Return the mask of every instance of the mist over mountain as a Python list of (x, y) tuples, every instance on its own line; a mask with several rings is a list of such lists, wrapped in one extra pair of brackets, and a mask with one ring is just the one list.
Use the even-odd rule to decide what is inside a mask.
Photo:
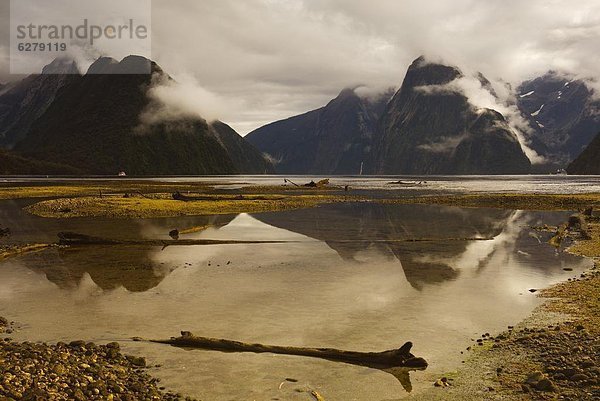
[(423, 57), (414, 61), (409, 68), (401, 88), (390, 102), (380, 122), (371, 165), (374, 172), (380, 174), (518, 174), (529, 173), (530, 161), (525, 155), (516, 135), (501, 114), (491, 109), (480, 109), (470, 104), (466, 96), (450, 84), (463, 75), (456, 67), (427, 62)]
[(517, 90), (517, 105), (530, 124), (532, 132), (531, 136), (532, 146), (536, 151), (547, 159), (549, 164), (559, 168), (564, 168), (580, 154), (593, 139), (600, 130), (600, 102), (584, 81), (567, 78), (555, 72), (550, 72), (540, 77), (524, 82)]
[[(146, 125), (140, 117), (156, 106), (146, 93), (153, 85), (171, 79), (156, 63), (139, 56), (130, 56), (119, 61), (104, 56), (94, 62), (84, 76), (60, 73), (28, 77), (0, 97), (0, 103), (22, 94), (20, 102), (13, 102), (13, 112), (5, 114), (18, 122), (22, 121), (28, 124), (9, 124), (12, 120), (3, 120), (1, 127), (14, 134), (7, 137), (6, 146), (13, 147), (23, 161), (30, 159), (71, 167), (81, 173), (114, 175), (121, 170), (134, 175), (165, 175), (256, 173), (272, 172), (272, 166), (262, 155), (234, 131), (220, 122), (210, 123), (199, 117), (184, 117), (168, 120), (158, 120)], [(137, 74), (131, 72), (142, 71), (147, 65), (152, 74)], [(50, 64), (45, 70), (59, 66)]]
[[(536, 164), (536, 171), (546, 172), (565, 167), (583, 151), (600, 129), (600, 102), (584, 81), (565, 78), (556, 72), (523, 83), (517, 89), (516, 104), (510, 109), (503, 105), (490, 81), (483, 74), (465, 75), (459, 68), (420, 57), (411, 64), (398, 91), (389, 90), (367, 95), (361, 88), (346, 88), (323, 107), (258, 128), (243, 138), (228, 125), (219, 121), (207, 122), (195, 106), (196, 97), (174, 84), (174, 80), (155, 63), (143, 57), (129, 56), (120, 61), (107, 57), (96, 60), (82, 76), (73, 60), (59, 58), (45, 67), (41, 73), (7, 85), (0, 92), (0, 147), (16, 152), (2, 154), (6, 173), (18, 173), (16, 165), (30, 174), (44, 163), (51, 163), (49, 170), (95, 174), (115, 174), (120, 170), (134, 175), (266, 173), (299, 174), (528, 174), (534, 159), (527, 159), (531, 148), (544, 159), (544, 164)], [(511, 122), (515, 110), (528, 129), (525, 137)], [(478, 102), (482, 92), (496, 101)], [(151, 74), (134, 74), (147, 67)]]
[[(388, 103), (389, 95), (381, 96), (376, 103), (367, 103), (349, 89), (344, 91), (323, 108), (262, 127), (248, 135), (248, 140), (275, 160), (277, 172), (284, 173), (358, 174), (363, 169), (365, 173), (380, 174), (521, 174), (529, 172), (531, 164), (524, 152), (516, 135), (501, 114), (491, 109), (479, 108), (470, 103), (463, 92), (451, 84), (463, 76), (457, 68), (428, 62), (422, 56), (411, 65), (400, 89)], [(480, 75), (481, 86), (489, 85), (489, 81)]]

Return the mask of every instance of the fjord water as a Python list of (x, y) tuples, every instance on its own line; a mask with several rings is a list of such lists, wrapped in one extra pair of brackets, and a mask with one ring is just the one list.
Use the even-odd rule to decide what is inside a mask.
[[(462, 193), (483, 192), (506, 193), (550, 193), (555, 194), (596, 193), (600, 192), (600, 176), (544, 175), (506, 175), (434, 176), (430, 175), (424, 176), (333, 176), (285, 176), (285, 178), (300, 184), (329, 178), (332, 185), (342, 186), (349, 185), (352, 190), (384, 191), (385, 196), (412, 195), (416, 193)], [(219, 188), (238, 188), (247, 186), (280, 185), (284, 182), (284, 176), (278, 175), (253, 175), (229, 176), (197, 176), (133, 177), (121, 178), (101, 176), (81, 179), (88, 182), (113, 180), (121, 182), (130, 180), (137, 181), (169, 182), (173, 183), (200, 182), (211, 183)], [(13, 183), (58, 183), (72, 180), (72, 178), (50, 177), (19, 177), (3, 177), (0, 182)], [(397, 181), (420, 184), (415, 186), (394, 185)], [(399, 194), (398, 189), (402, 190)]]
[[(88, 247), (76, 249), (53, 249), (10, 260), (0, 264), (0, 315), (16, 321), (19, 328), (15, 339), (52, 342), (80, 339), (99, 342), (120, 341), (126, 352), (147, 356), (149, 364), (162, 366), (150, 369), (168, 388), (206, 400), (307, 400), (308, 394), (299, 390), (317, 389), (327, 400), (395, 400), (409, 396), (394, 376), (378, 370), (296, 356), (230, 353), (179, 349), (164, 345), (128, 341), (133, 336), (156, 339), (179, 335), (179, 330), (189, 330), (198, 335), (278, 345), (329, 347), (362, 351), (383, 351), (412, 340), (414, 353), (429, 360), (429, 369), (411, 374), (414, 391), (427, 387), (444, 372), (459, 368), (463, 350), (484, 332), (496, 333), (526, 317), (540, 301), (528, 291), (570, 278), (590, 265), (588, 261), (555, 250), (545, 243), (549, 236), (533, 231), (530, 226), (562, 223), (569, 214), (415, 205), (341, 204), (309, 209), (271, 213), (136, 220), (75, 219), (67, 220), (42, 219), (27, 214), (20, 209), (27, 201), (1, 201), (0, 211), (3, 224), (13, 227), (15, 242), (51, 242), (58, 231), (72, 231), (112, 238), (166, 238), (172, 228), (205, 227), (183, 237), (188, 238), (283, 240), (291, 242), (278, 244), (148, 247)], [(428, 242), (389, 242), (385, 241), (428, 237)], [(484, 241), (463, 240), (474, 237), (491, 239)]]

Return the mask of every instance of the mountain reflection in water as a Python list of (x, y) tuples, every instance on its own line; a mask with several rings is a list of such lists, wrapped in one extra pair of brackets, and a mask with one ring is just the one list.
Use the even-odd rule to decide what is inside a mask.
[[(443, 240), (451, 238), (495, 237), (501, 234), (508, 224), (515, 219), (516, 213), (511, 211), (495, 209), (462, 209), (451, 207), (425, 207), (418, 205), (406, 205), (399, 207), (393, 205), (371, 204), (337, 205), (333, 211), (328, 207), (300, 210), (283, 214), (265, 214), (256, 216), (259, 220), (273, 226), (296, 232), (325, 242), (347, 262), (361, 263), (358, 255), (365, 250), (373, 250), (400, 261), (407, 279), (413, 287), (419, 288), (428, 283), (436, 283), (456, 278), (458, 271), (449, 261), (464, 252), (471, 243), (467, 241), (453, 240)], [(391, 240), (413, 238), (432, 238), (441, 240), (432, 242), (378, 243), (373, 240)], [(361, 239), (361, 243), (339, 243), (334, 240), (347, 240)]]
[[(539, 301), (525, 290), (564, 280), (589, 266), (588, 262), (565, 253), (557, 253), (545, 242), (547, 234), (536, 239), (529, 226), (564, 222), (567, 213), (527, 212), (417, 205), (335, 204), (317, 208), (271, 213), (137, 220), (69, 219), (44, 219), (22, 213), (23, 202), (2, 202), (1, 215), (14, 232), (10, 240), (24, 242), (56, 241), (56, 232), (67, 231), (117, 239), (169, 239), (169, 231), (178, 228), (183, 239), (283, 240), (290, 243), (160, 247), (130, 246), (57, 248), (8, 260), (0, 268), (0, 313), (25, 325), (15, 336), (28, 341), (61, 341), (79, 338), (97, 342), (120, 340), (125, 350), (147, 356), (152, 363), (164, 365), (157, 373), (167, 387), (200, 398), (221, 401), (236, 399), (305, 399), (306, 394), (296, 392), (293, 386), (277, 388), (285, 377), (294, 377), (302, 383), (321, 383), (327, 399), (397, 399), (405, 394), (395, 378), (376, 370), (303, 357), (223, 353), (207, 351), (191, 352), (150, 344), (122, 341), (133, 336), (166, 339), (184, 329), (203, 336), (233, 339), (251, 343), (334, 348), (367, 352), (397, 348), (408, 340), (414, 343), (414, 353), (431, 363), (427, 371), (410, 373), (413, 388), (429, 388), (435, 376), (461, 365), (459, 350), (470, 344), (469, 338), (485, 332), (499, 331), (527, 316)], [(414, 238), (436, 238), (440, 241), (394, 243), (385, 241)], [(444, 240), (444, 238), (491, 237), (489, 241)], [(400, 380), (405, 372), (389, 372)], [(575, 269), (570, 273), (561, 270), (565, 265)]]
[[(525, 262), (549, 250), (534, 246), (526, 252), (518, 249), (520, 245), (540, 244), (527, 227), (543, 221), (548, 223), (548, 216), (543, 220), (543, 213), (489, 209), (466, 209), (442, 206), (363, 204), (344, 204), (284, 212), (256, 214), (254, 225), (264, 224), (296, 233), (323, 242), (337, 253), (344, 262), (352, 264), (371, 263), (366, 254), (375, 254), (388, 260), (398, 260), (408, 282), (416, 289), (422, 289), (424, 285), (456, 279), (462, 270), (478, 270), (499, 259), (507, 260), (514, 258)], [(60, 248), (25, 256), (26, 264), (36, 271), (45, 273), (47, 278), (62, 288), (75, 288), (87, 272), (102, 290), (111, 290), (121, 287), (133, 292), (142, 292), (154, 288), (178, 266), (165, 258), (156, 256), (160, 251), (157, 247), (131, 246), (124, 247), (104, 246), (90, 246), (77, 248)], [(110, 227), (99, 225), (79, 228), (88, 233), (116, 236), (122, 238), (133, 238), (136, 234), (148, 238), (164, 238), (171, 229), (187, 230), (190, 234), (181, 234), (186, 238), (202, 238), (206, 229), (211, 228), (211, 234), (235, 220), (235, 215), (220, 215), (168, 219), (140, 220), (121, 231), (122, 221), (114, 221)], [(423, 242), (381, 242), (416, 238), (428, 238), (434, 240)], [(465, 241), (460, 238), (492, 238), (482, 241)], [(306, 260), (310, 264), (310, 254)]]

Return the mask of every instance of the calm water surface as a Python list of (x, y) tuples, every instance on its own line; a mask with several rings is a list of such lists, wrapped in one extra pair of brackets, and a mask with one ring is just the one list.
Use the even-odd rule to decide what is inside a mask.
[[(379, 351), (398, 347), (408, 340), (415, 344), (413, 353), (430, 361), (428, 370), (410, 373), (415, 392), (429, 386), (441, 373), (460, 367), (461, 351), (483, 332), (498, 332), (526, 317), (539, 302), (527, 289), (544, 287), (572, 276), (590, 266), (589, 262), (555, 250), (546, 244), (547, 236), (531, 231), (530, 225), (562, 223), (568, 214), (414, 205), (342, 204), (285, 212), (142, 220), (40, 219), (20, 211), (26, 201), (1, 201), (0, 223), (13, 229), (12, 242), (54, 241), (57, 231), (72, 231), (113, 238), (168, 238), (169, 230), (205, 226), (182, 238), (290, 240), (283, 244), (147, 247), (98, 247), (48, 250), (0, 263), (0, 314), (19, 323), (18, 339), (53, 342), (80, 338), (97, 342), (120, 341), (127, 352), (146, 355), (149, 363), (163, 366), (151, 369), (168, 388), (207, 400), (308, 400), (308, 394), (296, 390), (316, 389), (328, 400), (398, 400), (409, 396), (394, 376), (378, 370), (302, 357), (264, 354), (231, 354), (198, 350), (188, 351), (163, 345), (127, 341), (129, 337), (167, 338), (187, 329), (198, 335), (280, 345), (329, 347), (365, 351)], [(431, 242), (393, 243), (381, 241), (429, 237)], [(488, 241), (449, 240), (469, 237), (493, 238)], [(298, 382), (281, 384), (285, 378), (295, 378)], [(567, 265), (576, 271), (562, 271)]]

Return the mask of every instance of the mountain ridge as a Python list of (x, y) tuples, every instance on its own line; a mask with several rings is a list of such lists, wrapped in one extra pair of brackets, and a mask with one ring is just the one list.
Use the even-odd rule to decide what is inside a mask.
[(428, 62), (424, 57), (419, 57), (409, 67), (401, 87), (389, 103), (379, 123), (378, 136), (370, 164), (370, 172), (377, 174), (524, 174), (530, 171), (531, 163), (524, 153), (516, 135), (511, 129), (501, 114), (491, 109), (479, 109), (470, 103), (464, 93), (447, 86), (464, 75), (457, 67)]
[(355, 88), (345, 88), (325, 106), (302, 114), (268, 124), (248, 134), (245, 139), (275, 160), (277, 172), (288, 174), (358, 174), (362, 163), (368, 156), (378, 117), (388, 100), (389, 90), (372, 97), (358, 95)]
[[(517, 137), (501, 114), (489, 109), (478, 109), (469, 103), (465, 95), (445, 86), (464, 76), (457, 67), (428, 62), (423, 56), (411, 63), (399, 91), (378, 97), (386, 100), (370, 105), (351, 89), (345, 89), (324, 107), (266, 125), (248, 134), (247, 139), (258, 148), (276, 160), (276, 171), (283, 174), (358, 174), (362, 171), (373, 174), (521, 174), (530, 172), (531, 163), (523, 151)], [(492, 84), (480, 73), (478, 78), (482, 86)], [(352, 162), (344, 162), (345, 158), (351, 158)]]
[[(47, 75), (56, 79), (66, 79), (49, 103), (31, 123), (29, 128), (13, 149), (20, 157), (69, 166), (86, 174), (113, 175), (122, 170), (131, 175), (189, 175), (251, 173), (262, 174), (274, 171), (269, 162), (230, 127), (225, 128), (220, 122), (210, 123), (198, 117), (188, 117), (145, 124), (140, 118), (154, 101), (148, 95), (148, 89), (158, 81), (173, 80), (156, 63), (140, 56), (129, 56), (120, 61), (107, 57), (101, 57), (92, 64), (85, 75)], [(134, 74), (147, 66), (152, 74)]]

